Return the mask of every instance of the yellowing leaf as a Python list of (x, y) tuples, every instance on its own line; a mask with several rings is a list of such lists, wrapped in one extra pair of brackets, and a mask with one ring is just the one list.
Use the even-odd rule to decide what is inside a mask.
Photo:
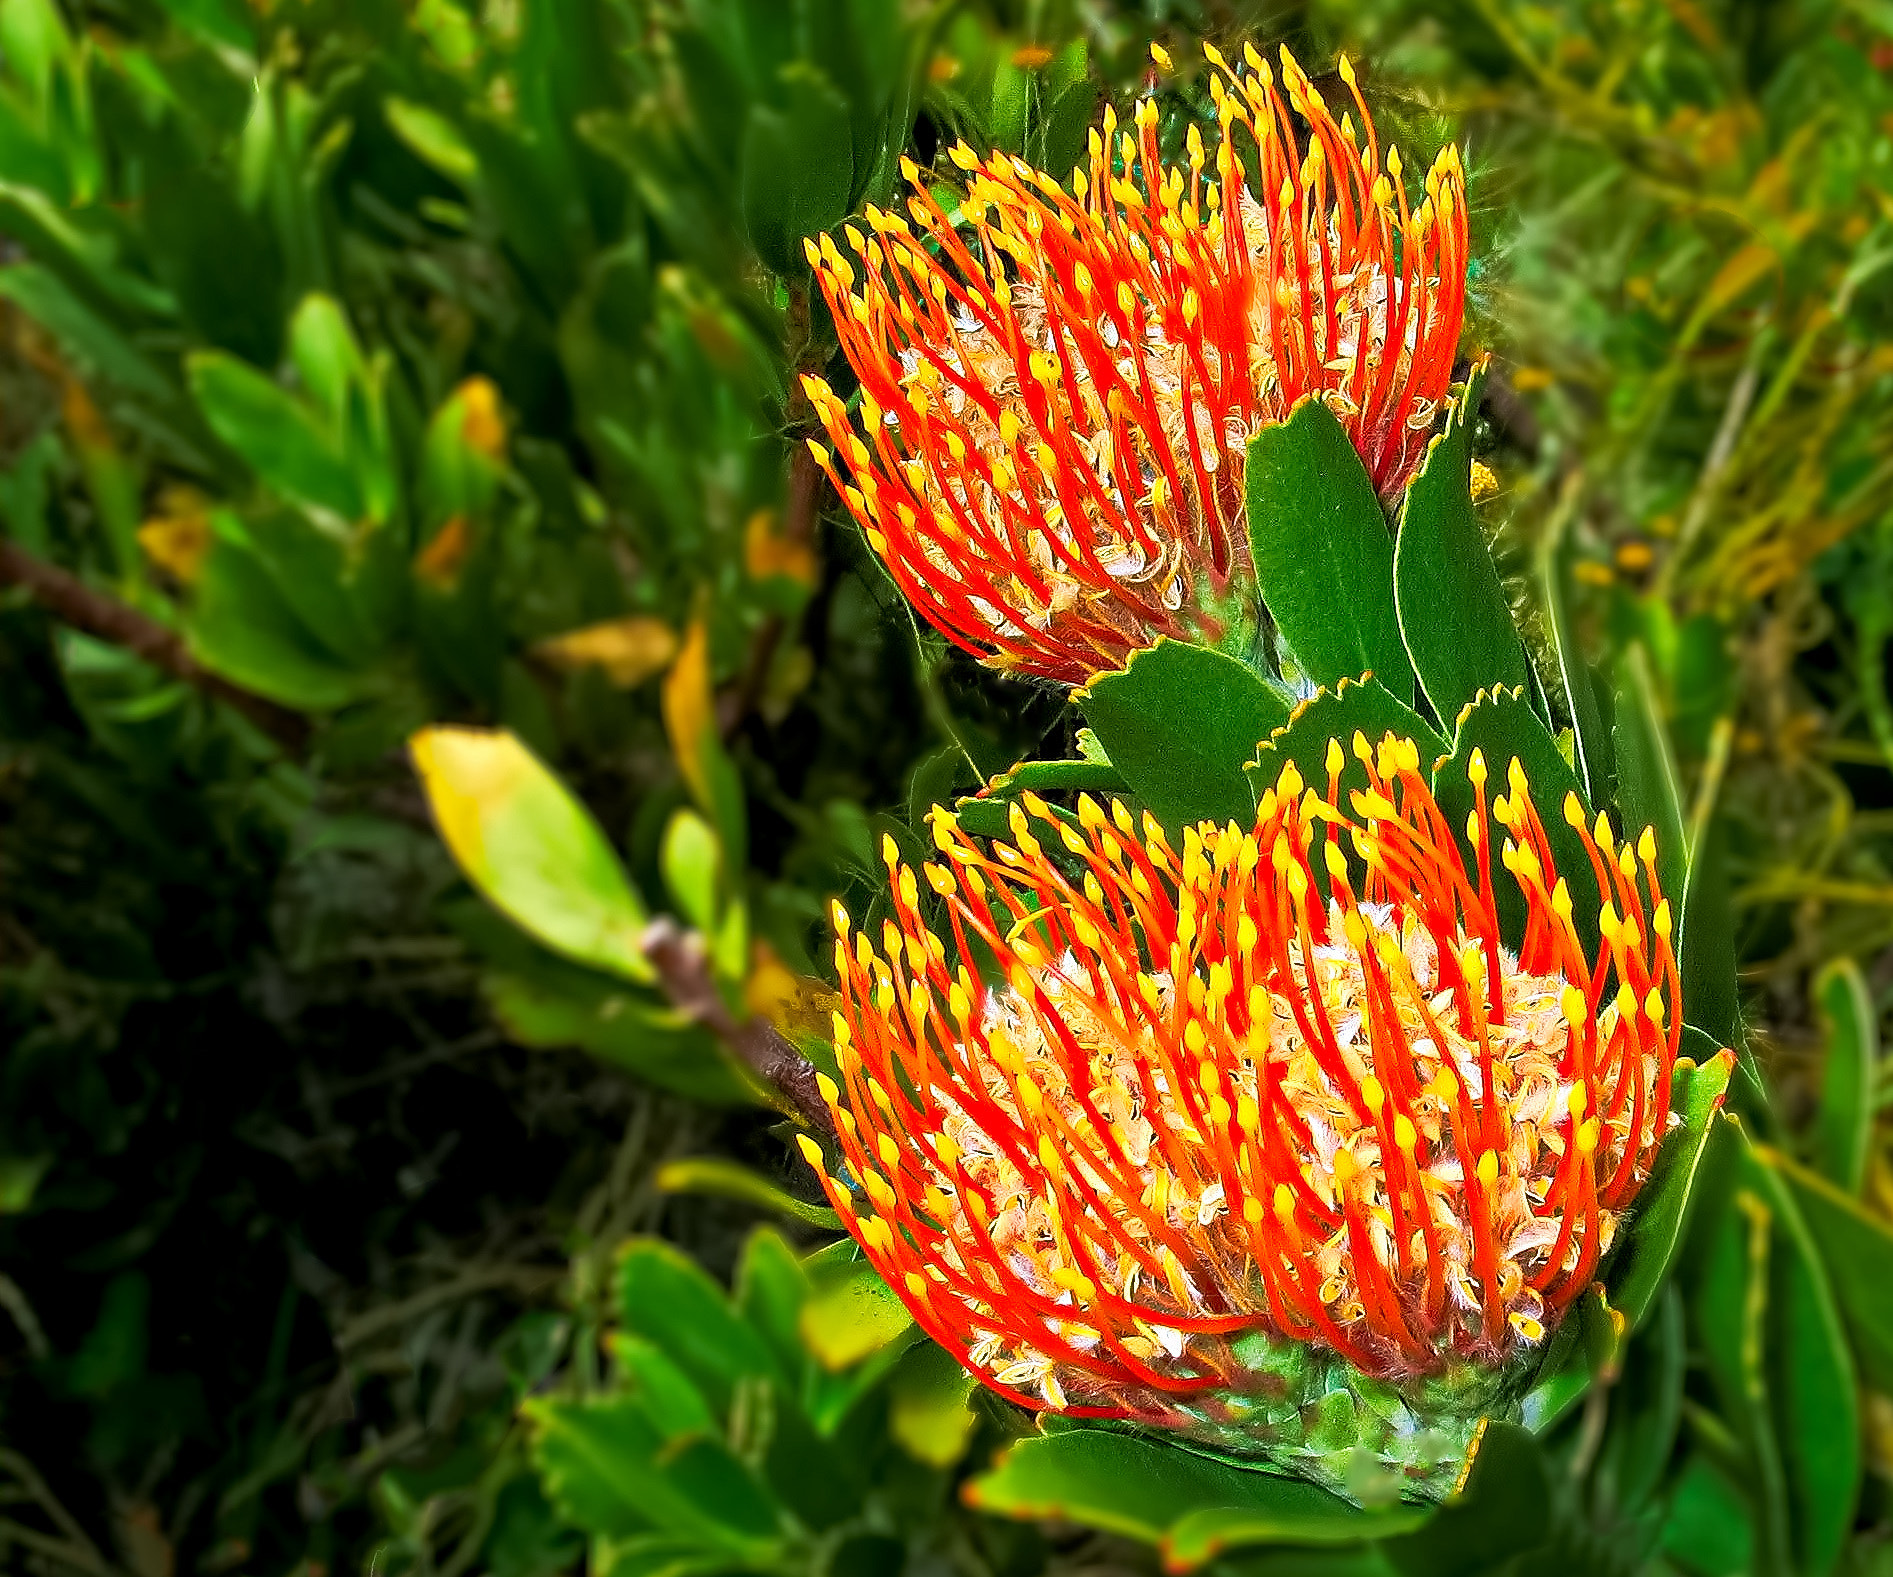
[(692, 622), (682, 646), (664, 682), (661, 701), (666, 730), (681, 773), (700, 805), (709, 806), (714, 802), (706, 759), (705, 740), (714, 729), (714, 700), (711, 685), (708, 633), (705, 621), (700, 616)]
[(464, 381), (454, 393), (461, 405), (461, 436), (469, 447), (491, 459), (497, 460), (503, 457), (506, 441), (506, 430), (497, 388), (488, 378), (476, 376)]
[(1737, 249), (1719, 270), (1706, 291), (1701, 316), (1707, 319), (1732, 303), (1757, 281), (1780, 264), (1774, 248), (1758, 242), (1751, 242)]
[(779, 532), (774, 512), (766, 509), (758, 511), (750, 517), (745, 530), (745, 568), (752, 579), (785, 578), (805, 587), (813, 587), (818, 577), (818, 566), (814, 552), (808, 543)]
[(192, 490), (167, 486), (160, 500), (160, 512), (137, 528), (137, 542), (148, 558), (186, 586), (194, 583), (212, 543), (213, 534), (205, 501)]
[(843, 1370), (887, 1346), (913, 1324), (907, 1309), (866, 1261), (851, 1264), (840, 1278), (815, 1293), (803, 1307), (799, 1323), (804, 1341), (817, 1360), (832, 1373)]
[(473, 545), (472, 529), (466, 515), (454, 515), (447, 520), (414, 558), (414, 571), (418, 577), (437, 590), (450, 589)]
[(426, 728), (412, 736), (409, 747), (443, 839), (462, 870), (488, 900), (546, 946), (584, 964), (637, 981), (649, 981), (653, 974), (640, 946), (647, 912), (612, 848), (590, 813), (517, 738), (507, 731), (443, 726)]
[(678, 652), (678, 640), (673, 630), (659, 619), (647, 616), (631, 616), (591, 624), (539, 642), (532, 649), (535, 655), (558, 668), (569, 671), (592, 666), (601, 670), (613, 685), (625, 689), (634, 688), (667, 666)]

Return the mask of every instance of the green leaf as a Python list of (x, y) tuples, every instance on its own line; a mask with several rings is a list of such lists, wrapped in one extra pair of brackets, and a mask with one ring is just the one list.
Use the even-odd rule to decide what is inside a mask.
[(1537, 1441), (1526, 1430), (1507, 1423), (1490, 1422), (1482, 1432), (1465, 1486), (1420, 1530), (1381, 1546), (1391, 1566), (1405, 1577), (1467, 1577), (1502, 1568), (1504, 1563), (1543, 1544), (1550, 1529), (1553, 1508), (1549, 1470)]
[(90, 374), (151, 401), (164, 410), (175, 403), (179, 394), (170, 380), (111, 324), (83, 301), (57, 274), (39, 264), (22, 262), (0, 270), (0, 297), (11, 302), (61, 343), (62, 350)]
[(862, 1260), (847, 1264), (820, 1282), (815, 1294), (803, 1307), (799, 1324), (804, 1343), (819, 1362), (831, 1372), (847, 1369), (885, 1348), (907, 1333), (913, 1322), (910, 1313), (869, 1262)]
[(1574, 766), (1584, 786), (1586, 801), (1595, 806), (1605, 802), (1615, 767), (1609, 736), (1603, 725), (1593, 677), (1578, 647), (1570, 621), (1568, 595), (1570, 547), (1566, 528), (1571, 510), (1561, 500), (1539, 558), (1539, 580), (1547, 627), (1572, 719), (1574, 740)]
[(1867, 1383), (1881, 1392), (1893, 1392), (1893, 1278), (1886, 1267), (1893, 1264), (1893, 1230), (1861, 1208), (1857, 1201), (1776, 1150), (1757, 1145), (1756, 1158), (1779, 1174), (1788, 1186), (1812, 1241), (1818, 1247), (1839, 1309), (1853, 1338), (1853, 1350)]
[(794, 1379), (808, 1369), (808, 1356), (801, 1342), (799, 1327), (800, 1310), (812, 1291), (808, 1272), (784, 1239), (772, 1228), (760, 1227), (751, 1233), (745, 1244), (733, 1282), (733, 1303), (738, 1313), (770, 1347), (781, 1373)]
[(1636, 1337), (1627, 1342), (1621, 1374), (1611, 1393), (1607, 1431), (1597, 1459), (1596, 1480), (1611, 1506), (1632, 1517), (1655, 1495), (1670, 1464), (1680, 1425), (1687, 1354), (1683, 1301), (1674, 1281), (1670, 1281), (1659, 1298), (1654, 1315)]
[(750, 243), (764, 264), (778, 274), (799, 274), (805, 270), (802, 240), (833, 227), (847, 214), (854, 164), (848, 104), (816, 68), (794, 61), (779, 71), (786, 101), (780, 109), (758, 102), (750, 106), (741, 156), (741, 211)]
[(615, 1285), (619, 1316), (625, 1328), (659, 1346), (691, 1379), (720, 1415), (727, 1413), (739, 1381), (751, 1376), (780, 1382), (783, 1378), (766, 1343), (731, 1307), (723, 1292), (694, 1261), (669, 1244), (649, 1238), (632, 1240), (620, 1254)]
[(463, 871), (488, 900), (548, 947), (579, 962), (640, 982), (653, 978), (639, 941), (648, 916), (612, 847), (589, 812), (523, 744), (504, 731), (441, 726), (421, 730), (410, 739), (410, 749), (443, 839)]
[(254, 367), (219, 351), (200, 351), (186, 358), (186, 370), (191, 392), (212, 430), (281, 498), (321, 512), (343, 526), (362, 518), (365, 504), (347, 459), (311, 420), (301, 403)]
[(666, 1192), (704, 1195), (732, 1199), (827, 1232), (843, 1230), (834, 1210), (797, 1200), (757, 1171), (730, 1159), (715, 1157), (695, 1157), (666, 1163), (656, 1174), (657, 1187)]
[(706, 933), (714, 932), (718, 923), (718, 891), (721, 854), (716, 834), (705, 819), (686, 807), (674, 813), (664, 832), (660, 857), (666, 885), (681, 914), (697, 929)]
[(1255, 807), (1243, 775), (1259, 744), (1289, 720), (1288, 705), (1250, 668), (1223, 653), (1166, 639), (1132, 656), (1124, 669), (1095, 677), (1075, 698), (1115, 770), (1160, 820), (1173, 827), (1202, 820), (1250, 822)]
[(1297, 707), (1287, 725), (1265, 740), (1246, 770), (1254, 803), (1259, 803), (1264, 793), (1274, 787), (1283, 769), (1292, 761), (1306, 783), (1326, 791), (1329, 780), (1328, 745), (1338, 740), (1344, 757), (1339, 783), (1341, 795), (1367, 787), (1366, 771), (1353, 752), (1352, 743), (1357, 731), (1374, 747), (1389, 733), (1413, 740), (1419, 750), (1421, 771), (1429, 772), (1437, 760), (1447, 754), (1448, 746), (1419, 715), (1371, 678), (1363, 681), (1343, 679), (1335, 690), (1325, 690)]
[[(1511, 766), (1515, 760), (1526, 777), (1529, 795), (1543, 825), (1559, 877), (1565, 879), (1572, 899), (1574, 924), (1588, 953), (1594, 953), (1599, 940), (1598, 918), (1601, 901), (1594, 869), (1583, 840), (1565, 818), (1566, 797), (1574, 793), (1590, 819), (1577, 778), (1527, 700), (1523, 689), (1482, 693), (1459, 713), (1451, 758), (1439, 765), (1433, 776), (1432, 790), (1476, 873), (1477, 852), (1463, 834), (1477, 799), (1469, 773), (1474, 751), (1481, 754), (1487, 771), (1486, 802), (1489, 809), (1495, 796), (1511, 793)], [(1489, 857), (1504, 941), (1516, 949), (1525, 933), (1526, 901), (1515, 880), (1502, 866), (1501, 851), (1507, 835), (1495, 818), (1488, 817)]]
[(1852, 1533), (1863, 1468), (1857, 1381), (1844, 1327), (1817, 1249), (1785, 1180), (1747, 1150), (1742, 1171), (1743, 1180), (1767, 1203), (1775, 1228), (1769, 1307), (1770, 1389), (1791, 1509), (1796, 1574), (1821, 1577), (1833, 1571)]
[(1864, 1183), (1871, 1144), (1875, 1077), (1879, 1054), (1877, 1017), (1867, 984), (1857, 964), (1850, 957), (1830, 961), (1817, 975), (1812, 993), (1824, 1027), (1825, 1053), (1821, 1100), (1813, 1123), (1812, 1156), (1815, 1168), (1845, 1192), (1858, 1196)]
[(908, 1350), (893, 1372), (890, 1383), (888, 1429), (897, 1443), (911, 1456), (922, 1463), (941, 1469), (953, 1466), (963, 1455), (978, 1419), (970, 1403), (976, 1383), (953, 1355), (934, 1342), (923, 1342)]
[(701, 1436), (677, 1448), (651, 1420), (636, 1396), (615, 1396), (589, 1401), (533, 1400), (521, 1409), (532, 1431), (534, 1459), (551, 1500), (567, 1520), (595, 1535), (624, 1539), (655, 1529), (698, 1539), (709, 1546), (746, 1559), (766, 1559), (775, 1552), (779, 1517), (771, 1500), (746, 1467), (718, 1442)]
[(1687, 1564), (1684, 1569), (1710, 1577), (1733, 1577), (1753, 1571), (1754, 1533), (1747, 1496), (1729, 1481), (1724, 1472), (1699, 1453), (1687, 1457), (1670, 1496), (1669, 1512), (1661, 1535), (1661, 1551)]
[(205, 559), (194, 589), (185, 635), (192, 654), (209, 669), (255, 693), (285, 705), (312, 711), (329, 711), (361, 698), (369, 687), (368, 677), (338, 659), (332, 650), (307, 629), (280, 590), (276, 580), (252, 546), (219, 535)]
[(610, 1350), (631, 1393), (639, 1399), (648, 1417), (668, 1439), (715, 1432), (716, 1422), (709, 1405), (684, 1370), (655, 1344), (616, 1332), (610, 1339)]
[(1523, 689), (1529, 682), (1527, 659), (1473, 507), (1470, 488), (1470, 416), (1476, 410), (1485, 367), (1479, 364), (1452, 409), (1445, 429), (1430, 441), (1423, 467), (1406, 488), (1394, 553), (1394, 593), (1402, 638), (1421, 686), (1437, 717), (1449, 720), (1486, 689)]
[(755, 1104), (759, 1096), (711, 1033), (694, 1019), (626, 992), (621, 981), (543, 955), (524, 964), (509, 962), (485, 974), (481, 988), (493, 1013), (512, 1041), (537, 1049), (579, 1048), (656, 1086), (711, 1105)]
[[(1650, 1315), (1683, 1239), (1703, 1155), (1727, 1091), (1732, 1063), (1699, 1030), (1685, 1028), (1683, 1050), (1672, 1080), (1672, 1107), (1683, 1123), (1665, 1139), (1651, 1177), (1640, 1194), (1623, 1241), (1604, 1271), (1610, 1302), (1624, 1317), (1628, 1333), (1637, 1330)], [(1522, 1419), (1534, 1433), (1548, 1431), (1590, 1387), (1596, 1364), (1576, 1339), (1576, 1330), (1568, 1321), (1547, 1351), (1538, 1376), (1522, 1405)]]
[(1310, 1483), (1226, 1464), (1145, 1435), (1075, 1426), (1051, 1435), (1025, 1439), (1005, 1450), (990, 1471), (968, 1484), (965, 1498), (982, 1511), (1022, 1519), (1057, 1518), (1163, 1545), (1166, 1562), (1174, 1569), (1187, 1569), (1213, 1558), (1219, 1549), (1266, 1539), (1270, 1525), (1285, 1530), (1277, 1536), (1305, 1544), (1343, 1543), (1409, 1530), (1431, 1513), (1408, 1507), (1373, 1512), (1360, 1510)]
[(1341, 423), (1321, 400), (1310, 396), (1297, 405), (1286, 422), (1262, 429), (1250, 442), (1246, 473), (1247, 514), (1254, 565), (1263, 598), (1300, 669), (1311, 683), (1330, 686), (1371, 672), (1392, 695), (1407, 703), (1413, 696), (1414, 678), (1400, 634), (1393, 587), (1393, 543), (1372, 482)]
[(391, 95), (384, 103), (384, 112), (389, 126), (396, 136), (414, 155), (439, 173), (462, 185), (470, 184), (479, 176), (480, 168), (478, 156), (454, 124), (439, 112), (420, 104)]
[(1615, 755), (1618, 772), (1618, 802), (1624, 836), (1634, 841), (1645, 827), (1653, 829), (1657, 844), (1657, 868), (1664, 892), (1679, 906), (1686, 892), (1689, 857), (1679, 776), (1663, 721), (1647, 654), (1638, 644), (1623, 653), (1617, 686), (1614, 729)]

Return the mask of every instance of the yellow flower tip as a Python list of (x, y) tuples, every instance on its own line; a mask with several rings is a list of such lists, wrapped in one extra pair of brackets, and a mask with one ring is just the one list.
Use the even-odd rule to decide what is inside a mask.
[(1161, 71), (1168, 72), (1174, 70), (1172, 58), (1167, 50), (1159, 43), (1153, 41), (1150, 45), (1149, 50), (1151, 60)]
[(797, 1134), (796, 1139), (799, 1150), (808, 1164), (820, 1174), (825, 1175), (825, 1164), (823, 1154), (819, 1143), (807, 1134)]
[(1673, 917), (1670, 902), (1666, 897), (1657, 904), (1652, 916), (1652, 925), (1656, 934), (1667, 942), (1671, 937), (1673, 929)]
[(1589, 1022), (1590, 1014), (1588, 1002), (1584, 992), (1576, 986), (1567, 985), (1560, 993), (1560, 1006), (1567, 1023), (1573, 1027), (1581, 1029)]
[(1638, 840), (1637, 847), (1637, 856), (1647, 865), (1654, 865), (1656, 850), (1656, 842), (1653, 828), (1646, 826)]
[(1482, 1187), (1489, 1189), (1496, 1185), (1499, 1175), (1499, 1159), (1497, 1153), (1489, 1149), (1481, 1154), (1476, 1167), (1476, 1174)]
[(1326, 748), (1324, 765), (1331, 776), (1338, 776), (1345, 768), (1345, 754), (1338, 739), (1331, 738)]
[(840, 1091), (834, 1079), (824, 1072), (818, 1070), (816, 1075), (818, 1091), (826, 1104), (832, 1107), (839, 1101)]
[(971, 172), (978, 168), (979, 160), (973, 149), (963, 140), (956, 143), (949, 151), (949, 158), (961, 170)]
[(1350, 90), (1354, 89), (1357, 84), (1355, 69), (1350, 58), (1344, 53), (1337, 57), (1336, 69), (1343, 81)]
[(890, 833), (884, 833), (880, 848), (884, 866), (891, 872), (899, 865), (900, 857), (898, 845)]
[(1482, 787), (1488, 778), (1488, 770), (1482, 749), (1475, 747), (1468, 761), (1467, 772), (1468, 778), (1475, 789)]
[(1575, 830), (1582, 830), (1587, 820), (1584, 808), (1575, 791), (1567, 791), (1562, 806), (1564, 820)]

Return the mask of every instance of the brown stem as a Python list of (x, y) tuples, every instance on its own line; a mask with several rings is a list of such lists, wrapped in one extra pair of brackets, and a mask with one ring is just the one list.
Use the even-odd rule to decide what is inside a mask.
[(175, 630), (94, 588), (63, 569), (39, 559), (9, 540), (0, 539), (0, 586), (20, 585), (55, 619), (94, 638), (126, 650), (164, 672), (233, 707), (280, 744), (297, 750), (307, 741), (308, 725), (301, 715), (236, 686), (198, 663)]
[(701, 935), (685, 930), (669, 917), (659, 916), (646, 925), (641, 945), (673, 1007), (708, 1029), (772, 1092), (781, 1111), (826, 1137), (834, 1137), (833, 1120), (819, 1090), (817, 1071), (769, 1021), (753, 1016), (739, 1023), (716, 988)]

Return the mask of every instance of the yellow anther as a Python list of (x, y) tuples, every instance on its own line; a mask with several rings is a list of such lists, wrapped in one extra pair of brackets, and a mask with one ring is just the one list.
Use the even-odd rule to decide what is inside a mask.
[(1560, 1006), (1567, 1023), (1576, 1028), (1584, 1028), (1590, 1020), (1589, 1006), (1585, 993), (1576, 986), (1566, 985), (1560, 993)]
[(817, 1171), (825, 1174), (824, 1157), (820, 1146), (813, 1138), (806, 1134), (796, 1135), (798, 1147), (806, 1162)]
[(1593, 1117), (1584, 1122), (1579, 1129), (1576, 1142), (1578, 1151), (1581, 1155), (1588, 1157), (1597, 1150), (1601, 1136), (1601, 1124), (1597, 1118)]
[(1149, 47), (1150, 58), (1159, 69), (1167, 72), (1173, 69), (1172, 58), (1162, 45), (1153, 41)]
[(818, 1091), (824, 1103), (832, 1107), (838, 1103), (840, 1095), (839, 1088), (833, 1078), (824, 1072), (817, 1070)]
[(1652, 915), (1652, 926), (1657, 936), (1668, 942), (1672, 934), (1673, 919), (1670, 901), (1666, 898), (1658, 903)]
[(1651, 1023), (1659, 1029), (1663, 1027), (1665, 1003), (1658, 989), (1652, 988), (1647, 995), (1644, 1002), (1644, 1011)]
[(1394, 1136), (1397, 1147), (1404, 1153), (1411, 1153), (1416, 1146), (1418, 1137), (1415, 1126), (1409, 1117), (1403, 1113), (1396, 1116), (1394, 1123)]
[(1482, 749), (1475, 747), (1468, 761), (1467, 773), (1469, 780), (1475, 788), (1481, 787), (1487, 780), (1488, 770)]
[(1653, 829), (1646, 826), (1638, 839), (1637, 848), (1637, 855), (1646, 865), (1655, 863), (1656, 843)]
[(1567, 791), (1563, 803), (1563, 814), (1566, 821), (1574, 830), (1582, 830), (1587, 820), (1583, 805), (1575, 791)]
[(1361, 1089), (1363, 1101), (1370, 1114), (1377, 1116), (1385, 1103), (1385, 1093), (1384, 1088), (1378, 1078), (1373, 1075), (1369, 1075), (1362, 1080)]
[(1566, 1106), (1571, 1119), (1582, 1119), (1588, 1107), (1589, 1095), (1588, 1086), (1582, 1083), (1573, 1085), (1566, 1099)]
[(1482, 1187), (1489, 1189), (1496, 1185), (1499, 1175), (1499, 1157), (1493, 1150), (1486, 1150), (1481, 1154), (1476, 1167), (1476, 1174)]

